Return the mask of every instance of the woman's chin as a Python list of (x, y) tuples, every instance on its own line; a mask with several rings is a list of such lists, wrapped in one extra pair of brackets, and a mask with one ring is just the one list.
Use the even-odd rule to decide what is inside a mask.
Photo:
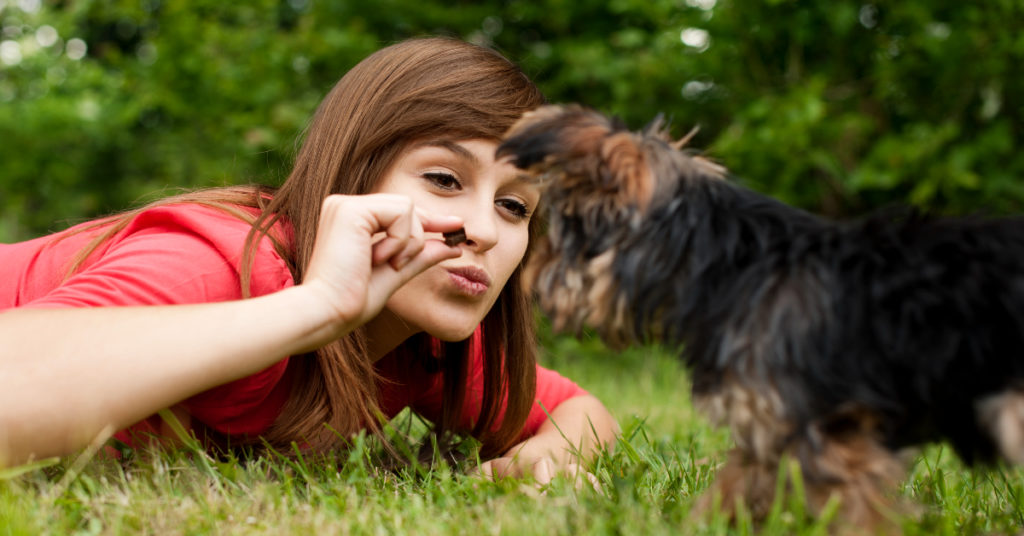
[[(472, 335), (495, 302), (497, 296), (486, 296), (474, 299), (454, 295), (446, 290), (447, 286), (430, 284), (431, 280), (424, 277), (432, 272), (427, 271), (421, 274), (399, 289), (390, 297), (385, 308), (405, 325), (415, 327), (415, 331), (422, 332), (442, 341), (453, 342), (465, 340)], [(445, 271), (444, 278), (449, 277)]]
[(424, 319), (419, 325), (428, 335), (445, 342), (455, 342), (462, 341), (472, 336), (478, 327), (484, 315), (465, 311), (448, 309), (445, 314), (436, 314)]
[(468, 339), (474, 332), (477, 326), (476, 324), (468, 328), (455, 329), (451, 328), (432, 330), (427, 331), (428, 334), (437, 339), (444, 342), (456, 342)]

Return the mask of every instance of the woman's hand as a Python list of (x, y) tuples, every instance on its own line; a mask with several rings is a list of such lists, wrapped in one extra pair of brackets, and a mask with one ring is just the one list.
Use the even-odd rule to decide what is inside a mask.
[(581, 488), (585, 481), (596, 489), (600, 489), (599, 480), (582, 466), (581, 459), (576, 456), (564, 456), (547, 448), (566, 449), (566, 442), (561, 436), (544, 437), (540, 434), (516, 445), (503, 456), (482, 463), (478, 469), (480, 475), (491, 479), (508, 478), (523, 478), (532, 477), (537, 484), (541, 486), (548, 484), (557, 476), (565, 476), (573, 480), (577, 488)]
[(581, 487), (586, 481), (596, 488), (600, 486), (595, 476), (585, 470), (584, 464), (590, 460), (603, 448), (611, 448), (619, 429), (617, 423), (601, 402), (593, 396), (586, 395), (567, 399), (551, 411), (551, 416), (534, 435), (509, 449), (503, 456), (482, 463), (478, 470), (481, 475), (491, 478), (512, 477), (533, 477), (539, 485), (548, 484), (556, 475), (565, 475), (575, 480), (577, 487)]
[(426, 233), (439, 233), (458, 229), (463, 223), (458, 217), (431, 214), (414, 206), (410, 197), (391, 194), (371, 194), (358, 196), (331, 195), (323, 202), (314, 249), (302, 286), (313, 289), (322, 300), (331, 327), (324, 343), (337, 338), (370, 320), (380, 312), (390, 295), (411, 278), (443, 260), (461, 255), (461, 248), (446, 246), (442, 240), (426, 238)]

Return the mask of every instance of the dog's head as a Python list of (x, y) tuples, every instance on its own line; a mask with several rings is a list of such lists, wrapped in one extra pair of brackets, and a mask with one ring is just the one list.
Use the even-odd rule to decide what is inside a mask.
[[(633, 338), (637, 329), (627, 319), (625, 302), (611, 268), (623, 246), (638, 240), (657, 241), (659, 236), (642, 236), (649, 219), (680, 193), (679, 183), (693, 177), (723, 177), (724, 170), (711, 162), (684, 154), (680, 148), (687, 140), (672, 142), (657, 119), (640, 132), (631, 132), (621, 122), (577, 105), (542, 107), (526, 114), (509, 130), (497, 153), (499, 158), (509, 157), (512, 163), (539, 181), (543, 188), (549, 223), (547, 240), (538, 247), (530, 269), (543, 308), (552, 315), (556, 329), (579, 330), (584, 323), (596, 327), (611, 341), (627, 342)], [(642, 270), (642, 259), (633, 259)]]
[(546, 188), (549, 201), (558, 203), (557, 210), (568, 215), (579, 215), (596, 211), (626, 215), (649, 204), (654, 188), (654, 181), (645, 147), (644, 136), (629, 132), (619, 121), (575, 105), (563, 106), (545, 106), (526, 114), (510, 129), (498, 151), (498, 157), (512, 156), (512, 163), (539, 179)]

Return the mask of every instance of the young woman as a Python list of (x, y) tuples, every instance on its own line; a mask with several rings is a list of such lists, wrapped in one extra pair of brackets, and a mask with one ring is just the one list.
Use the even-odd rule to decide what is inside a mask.
[[(287, 451), (292, 443), (318, 452), (333, 448), (361, 429), (379, 433), (382, 419), (408, 407), (430, 419), (442, 440), (460, 432), (480, 439), (485, 472), (534, 476), (543, 481), (614, 439), (616, 423), (602, 404), (570, 381), (536, 365), (531, 307), (519, 276), (537, 226), (538, 189), (493, 157), (498, 138), (520, 114), (542, 103), (540, 92), (515, 65), (496, 52), (455, 40), (433, 38), (408, 41), (382, 49), (357, 65), (339, 81), (317, 110), (289, 178), (280, 188), (246, 187), (207, 190), (165, 199), (143, 208), (34, 240), (0, 248), (0, 466), (71, 452), (111, 433), (128, 443), (171, 433), (157, 412), (166, 408), (209, 445), (246, 445), (262, 439)], [(467, 241), (449, 248), (439, 234), (464, 227)]]

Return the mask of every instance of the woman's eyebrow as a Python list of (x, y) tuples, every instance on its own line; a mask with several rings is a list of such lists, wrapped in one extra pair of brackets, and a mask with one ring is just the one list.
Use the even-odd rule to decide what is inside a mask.
[(475, 165), (479, 165), (480, 163), (477, 157), (469, 150), (455, 142), (448, 140), (431, 140), (419, 143), (415, 147), (439, 147), (449, 150), (457, 156)]

